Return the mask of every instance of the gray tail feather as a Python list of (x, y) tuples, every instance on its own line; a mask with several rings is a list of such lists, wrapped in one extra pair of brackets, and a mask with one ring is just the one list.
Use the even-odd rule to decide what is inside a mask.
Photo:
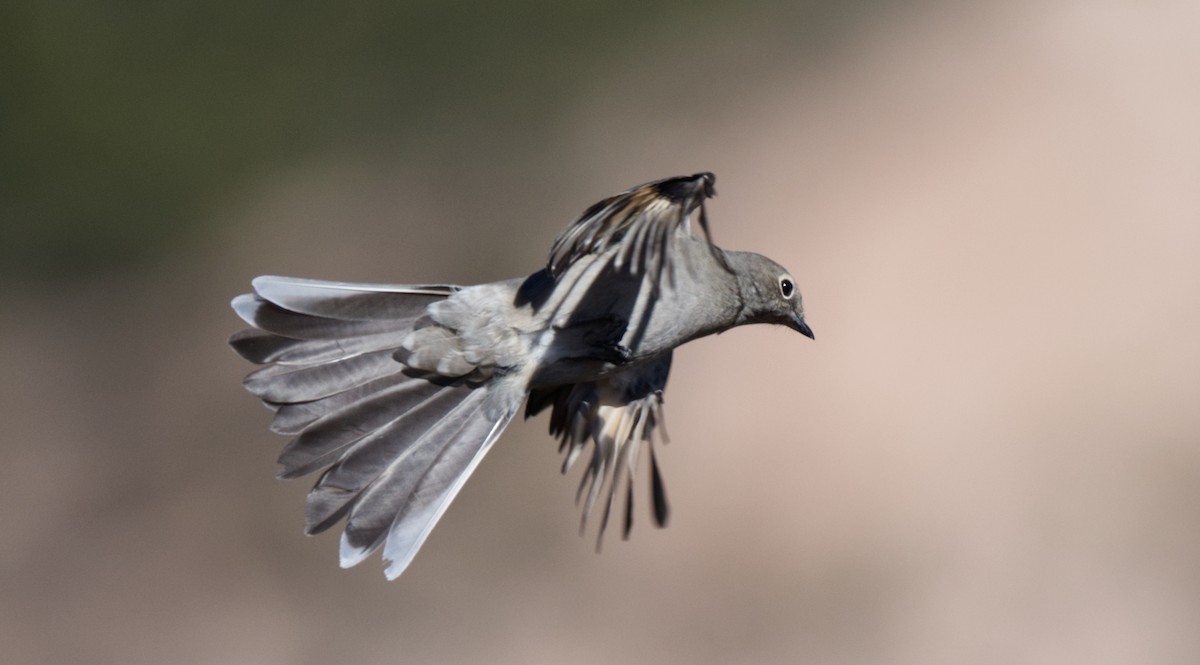
[(421, 433), (399, 454), (382, 467), (379, 474), (356, 498), (341, 540), (341, 566), (348, 567), (357, 564), (382, 544), (384, 559), (391, 563), (384, 572), (390, 580), (403, 572), (462, 486), (513, 416), (525, 396), (502, 382), (493, 385), (471, 389), (447, 414)]
[(443, 512), (524, 399), (524, 392), (499, 379), (482, 383), (464, 378), (451, 379), (413, 370), (396, 360), (396, 352), (429, 305), (454, 293), (459, 287), (366, 285), (260, 276), (254, 281), (255, 293), (234, 298), (233, 307), (252, 328), (236, 333), (229, 342), (241, 356), (260, 364), (273, 363), (247, 376), (245, 387), (275, 410), (272, 430), (295, 436), (280, 453), (281, 478), (294, 478), (328, 467), (307, 496), (306, 533), (319, 533), (348, 515), (341, 547), (341, 566), (356, 565), (381, 545), (390, 564), (386, 576), (396, 578), (409, 563)]

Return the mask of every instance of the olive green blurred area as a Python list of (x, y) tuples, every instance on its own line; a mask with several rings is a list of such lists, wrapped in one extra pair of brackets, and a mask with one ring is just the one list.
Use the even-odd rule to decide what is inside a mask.
[[(7, 3), (0, 10), (0, 127), (0, 278), (74, 279), (153, 258), (172, 245), (199, 237), (214, 220), (212, 210), (250, 177), (334, 146), (383, 144), (419, 156), (431, 167), (477, 156), (478, 151), (529, 144), (587, 84), (615, 60), (641, 55), (650, 62), (682, 34), (708, 31), (720, 40), (723, 24), (754, 20), (755, 12), (767, 9), (772, 20), (758, 26), (759, 52), (735, 65), (747, 74), (776, 60), (822, 49), (855, 13), (875, 4), (771, 3), (508, 2), (504, 3), (420, 2), (172, 2), (162, 3), (65, 1)], [(680, 105), (695, 104), (722, 92), (712, 87), (712, 72), (725, 46), (715, 42), (688, 65), (664, 74), (679, 91)]]
[[(648, 663), (910, 665), (1200, 663), (1200, 201), (1200, 3), (1190, 0), (659, 3), (231, 2), (0, 2), (0, 664)], [(226, 340), (244, 325), (228, 305), (259, 274), (384, 283), (474, 284), (524, 275), (542, 267), (556, 235), (591, 203), (644, 181), (714, 171), (717, 195), (706, 208), (716, 244), (770, 255), (795, 277), (816, 341), (779, 327), (746, 326), (678, 348), (663, 403), (670, 443), (658, 450), (672, 513), (667, 529), (652, 528), (647, 465), (642, 464), (630, 540), (611, 532), (596, 555), (594, 526), (579, 538), (578, 470), (563, 476), (546, 417), (512, 423), (467, 482), (405, 574), (388, 583), (379, 557), (339, 570), (337, 529), (306, 539), (302, 511), (312, 479), (275, 480), (283, 438), (268, 431), (270, 415), (240, 384), (255, 367), (232, 352)]]

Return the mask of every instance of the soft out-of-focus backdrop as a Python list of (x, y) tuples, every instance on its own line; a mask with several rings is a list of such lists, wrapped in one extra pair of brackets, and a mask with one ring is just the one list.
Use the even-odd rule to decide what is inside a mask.
[[(0, 658), (9, 663), (794, 663), (1198, 663), (1200, 646), (1200, 4), (1183, 1), (912, 3), (877, 0), (846, 3), (504, 3), (509, 7), (455, 3), (10, 3), (0, 10), (0, 342), (4, 509), (0, 514)], [(224, 346), (239, 324), (226, 304), (262, 272), (350, 280), (481, 282), (536, 269), (558, 230), (594, 200), (647, 179), (704, 170), (719, 174), (711, 218), (721, 245), (766, 252), (792, 268), (805, 294), (816, 343), (781, 329), (744, 329), (691, 344), (678, 354), (666, 404), (672, 439), (663, 459), (675, 514), (667, 531), (650, 529), (644, 512), (630, 542), (612, 538), (599, 557), (575, 534), (574, 477), (562, 478), (544, 419), (514, 425), (475, 474), (407, 573), (387, 584), (377, 558), (348, 572), (336, 568), (336, 535), (301, 536), (304, 483), (272, 480), (281, 439), (267, 432), (268, 415), (238, 385), (248, 367)]]

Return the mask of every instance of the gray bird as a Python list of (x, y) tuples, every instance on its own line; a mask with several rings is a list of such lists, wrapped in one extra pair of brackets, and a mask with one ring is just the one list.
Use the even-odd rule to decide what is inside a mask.
[[(590, 441), (592, 451), (575, 499), (583, 502), (581, 530), (598, 499), (603, 502), (602, 535), (621, 485), (625, 492), (624, 536), (631, 528), (634, 478), (644, 443), (648, 450), (654, 520), (663, 527), (669, 510), (653, 445), (662, 437), (662, 397), (675, 347), (696, 338), (752, 323), (782, 324), (812, 338), (794, 279), (777, 263), (759, 254), (727, 251), (712, 244), (703, 203), (714, 194), (712, 173), (650, 182), (594, 204), (555, 241), (546, 267), (528, 277), (472, 286), (359, 284), (264, 276), (253, 279), (254, 293), (237, 296), (231, 306), (252, 328), (235, 333), (229, 343), (243, 358), (267, 366), (247, 375), (243, 385), (275, 412), (271, 430), (293, 437), (280, 454), (281, 478), (291, 479), (325, 469), (306, 498), (305, 532), (320, 533), (346, 517), (340, 550), (341, 567), (355, 566), (382, 545), (389, 580), (406, 568), (457, 492), (524, 402), (526, 418), (551, 407), (550, 433), (560, 439), (564, 474)], [(695, 216), (702, 238), (691, 226)]]

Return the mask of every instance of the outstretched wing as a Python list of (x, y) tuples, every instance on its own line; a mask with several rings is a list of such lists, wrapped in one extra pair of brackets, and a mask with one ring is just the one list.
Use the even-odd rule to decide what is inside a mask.
[(715, 195), (713, 174), (705, 172), (689, 176), (675, 177), (644, 184), (596, 203), (558, 237), (551, 251), (547, 269), (556, 279), (575, 261), (582, 257), (602, 253), (615, 246), (619, 246), (613, 257), (613, 267), (627, 269), (632, 273), (651, 276), (657, 282), (665, 266), (669, 264), (673, 238), (681, 227), (686, 228), (693, 212), (699, 208), (698, 222), (706, 241), (712, 243), (703, 201)]
[(581, 533), (594, 505), (603, 492), (606, 496), (597, 545), (605, 530), (619, 490), (623, 489), (626, 496), (623, 530), (623, 537), (628, 538), (633, 522), (633, 488), (643, 443), (649, 452), (653, 512), (656, 524), (664, 527), (669, 516), (666, 495), (655, 453), (655, 440), (667, 441), (662, 414), (662, 394), (669, 373), (671, 358), (669, 352), (655, 362), (612, 373), (599, 380), (531, 392), (525, 417), (534, 415), (552, 405), (550, 433), (560, 439), (560, 451), (565, 451), (563, 473), (567, 472), (590, 440), (593, 453), (581, 479), (576, 496), (577, 503), (583, 501)]

